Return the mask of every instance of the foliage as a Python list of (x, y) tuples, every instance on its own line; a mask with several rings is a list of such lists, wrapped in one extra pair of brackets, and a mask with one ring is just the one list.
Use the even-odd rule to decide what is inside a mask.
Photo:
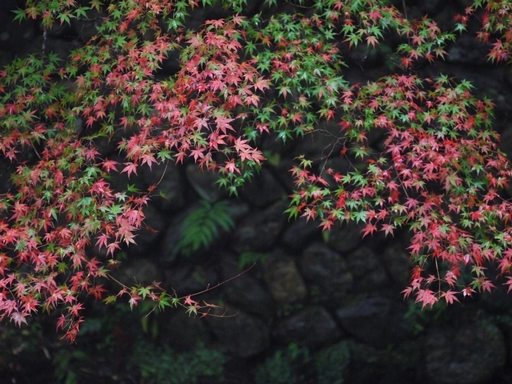
[(242, 252), (239, 256), (238, 266), (240, 270), (244, 270), (245, 268), (249, 267), (258, 263), (262, 263), (266, 262), (268, 255), (264, 253), (253, 252), (251, 251), (245, 251), (247, 252)]
[[(326, 231), (336, 222), (353, 221), (364, 224), (363, 237), (379, 231), (389, 236), (402, 227), (412, 232), (411, 255), (415, 266), (405, 296), (413, 295), (424, 307), (442, 300), (450, 304), (477, 291), (490, 291), (494, 286), (487, 268), (494, 267), (512, 290), (511, 207), (505, 193), (511, 174), (510, 164), (498, 148), (498, 136), (491, 128), (492, 102), (473, 97), (470, 83), (439, 77), (431, 80), (409, 73), (418, 62), (443, 59), (448, 45), (475, 23), (479, 24), (478, 40), (490, 44), (488, 58), (497, 64), (512, 61), (511, 0), (475, 0), (456, 16), (452, 30), (444, 30), (431, 18), (412, 19), (390, 0), (336, 0), (290, 1), (286, 10), (275, 0), (266, 0), (267, 12), (243, 18), (246, 1), (183, 0), (57, 1), (26, 1), (13, 17), (18, 20), (35, 20), (44, 29), (86, 18), (94, 12), (102, 14), (96, 35), (62, 60), (48, 52), (16, 59), (0, 72), (0, 159), (10, 162), (13, 171), (10, 189), (0, 195), (0, 317), (22, 326), (36, 311), (58, 314), (57, 326), (70, 341), (77, 338), (86, 299), (104, 299), (106, 281), (114, 282), (109, 272), (121, 249), (136, 243), (136, 233), (144, 223), (144, 208), (156, 186), (140, 191), (135, 184), (116, 191), (115, 180), (122, 176), (129, 179), (157, 164), (195, 162), (203, 169), (219, 173), (219, 184), (233, 193), (258, 170), (265, 159), (259, 145), (268, 132), (285, 141), (313, 132), (320, 120), (338, 121), (341, 130), (332, 150), (353, 165), (345, 174), (302, 157), (292, 171), (296, 186), (288, 214), (319, 220)], [(343, 77), (346, 52), (361, 44), (374, 48), (390, 37), (400, 42), (394, 47), (402, 66), (401, 72), (367, 84), (352, 84)], [(174, 297), (157, 284), (146, 287), (127, 287), (119, 281), (120, 289), (105, 299), (108, 303), (126, 295), (132, 307), (147, 298), (159, 308), (183, 306), (193, 314), (202, 306), (190, 296)], [(200, 6), (224, 5), (231, 17), (206, 21), (196, 30), (189, 28), (190, 14)], [(181, 250), (192, 251), (214, 239), (218, 226), (229, 230), (230, 222), (225, 214), (196, 239), (181, 240)], [(159, 69), (170, 55), (179, 57), (180, 69), (174, 74), (165, 77)], [(384, 133), (384, 150), (369, 145), (368, 133), (378, 130)], [(206, 207), (193, 221), (206, 220)]]
[(257, 369), (255, 373), (255, 384), (273, 383), (271, 384), (300, 383), (306, 383), (313, 382), (321, 384), (343, 384), (346, 376), (350, 359), (350, 353), (349, 342), (342, 342), (323, 349), (313, 355), (311, 351), (307, 348), (293, 343), (282, 349), (277, 350), (274, 354), (265, 360)]
[(437, 305), (432, 308), (426, 311), (419, 303), (411, 302), (408, 306), (406, 311), (404, 315), (404, 319), (409, 323), (414, 334), (417, 335), (423, 333), (425, 329), (428, 329), (428, 326), (432, 323), (439, 323), (443, 317), (446, 313), (446, 304), (441, 305)]
[(169, 314), (159, 315), (153, 313), (148, 316), (147, 310), (141, 306), (131, 311), (124, 303), (107, 306), (96, 303), (87, 311), (88, 318), (80, 330), (80, 336), (75, 344), (70, 344), (64, 340), (58, 340), (50, 323), (39, 318), (33, 319), (31, 326), (21, 330), (8, 324), (2, 328), (1, 340), (4, 347), (0, 355), (0, 373), (4, 381), (22, 383), (56, 383), (77, 384), (89, 382), (156, 383), (213, 383), (222, 382), (225, 357), (223, 353), (197, 341), (198, 337), (191, 340), (181, 340), (187, 343), (186, 349), (178, 349), (174, 343), (166, 344), (166, 336), (162, 333), (155, 333), (151, 330), (144, 331), (144, 323), (148, 318), (160, 329), (164, 328), (169, 321)]
[(344, 342), (339, 343), (324, 349), (317, 354), (315, 361), (317, 376), (317, 383), (322, 384), (343, 384), (345, 381), (345, 377), (349, 362), (350, 362), (350, 349), (348, 343)]
[(188, 255), (196, 251), (209, 247), (220, 235), (222, 231), (227, 232), (234, 228), (234, 222), (229, 211), (228, 206), (226, 201), (221, 201), (214, 203), (210, 203), (207, 201), (202, 201), (201, 206), (195, 209), (186, 216), (181, 227), (181, 237), (176, 246), (176, 251)]
[(255, 375), (255, 380), (256, 384), (272, 383), (277, 384), (298, 383), (302, 382), (304, 378), (299, 371), (304, 362), (309, 361), (309, 352), (306, 348), (300, 347), (295, 344), (290, 344), (286, 349), (278, 350), (261, 365), (257, 369)]
[(135, 358), (133, 362), (139, 369), (142, 379), (141, 383), (148, 384), (196, 384), (200, 378), (217, 378), (222, 376), (223, 372), (224, 357), (222, 353), (214, 350), (208, 349), (204, 346), (200, 345), (191, 351), (187, 352), (177, 353), (167, 346), (159, 347), (154, 345), (139, 343), (134, 353)]
[(87, 356), (84, 351), (79, 349), (71, 351), (62, 350), (57, 352), (54, 358), (55, 368), (55, 374), (58, 380), (65, 384), (76, 384), (78, 381), (77, 374), (72, 368), (73, 363), (80, 362), (78, 363), (83, 363)]
[[(299, 190), (293, 199), (291, 213), (302, 212), (309, 218), (320, 218), (325, 229), (329, 229), (335, 221), (352, 221), (364, 223), (363, 237), (379, 231), (391, 236), (396, 229), (406, 227), (412, 234), (410, 252), (415, 264), (411, 284), (404, 292), (406, 296), (413, 294), (423, 306), (434, 304), (439, 298), (449, 303), (458, 301), (457, 294), (469, 296), (476, 290), (490, 291), (493, 285), (485, 273), (485, 262), (495, 260), (504, 275), (509, 271), (509, 258), (506, 252), (510, 230), (507, 225), (511, 203), (499, 195), (512, 175), (510, 165), (498, 148), (497, 133), (490, 128), (491, 103), (487, 100), (478, 100), (471, 95), (469, 83), (465, 82), (452, 86), (447, 78), (441, 77), (432, 81), (419, 79), (413, 76), (400, 75), (388, 77), (354, 90), (347, 97), (346, 114), (340, 123), (345, 133), (343, 145), (347, 152), (340, 155), (359, 161), (354, 170), (343, 174), (327, 168), (323, 175), (317, 176), (310, 171), (310, 162), (303, 160), (293, 171)], [(383, 153), (374, 153), (367, 143), (367, 134), (374, 129), (383, 129), (386, 133)], [(466, 281), (461, 272), (469, 268), (472, 276)], [(435, 263), (435, 269), (430, 269), (432, 259)]]

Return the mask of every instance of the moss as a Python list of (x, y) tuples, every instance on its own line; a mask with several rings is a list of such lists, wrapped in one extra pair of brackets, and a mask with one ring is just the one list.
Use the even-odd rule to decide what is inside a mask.
[(341, 384), (345, 383), (345, 379), (350, 359), (350, 349), (347, 342), (341, 342), (331, 346), (320, 351), (315, 358), (315, 365), (318, 384)]
[(198, 382), (200, 378), (221, 379), (223, 374), (223, 367), (225, 360), (224, 355), (219, 351), (206, 348), (204, 345), (198, 345), (194, 350), (182, 353), (178, 353), (166, 346), (160, 347), (147, 343), (139, 343), (134, 351), (132, 358), (132, 363), (140, 373), (142, 379), (141, 383), (148, 384), (194, 384)]

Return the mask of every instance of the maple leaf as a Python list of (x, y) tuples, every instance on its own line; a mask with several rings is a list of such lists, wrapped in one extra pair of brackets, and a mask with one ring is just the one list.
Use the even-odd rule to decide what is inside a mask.
[(141, 164), (144, 165), (146, 164), (151, 170), (153, 164), (158, 164), (158, 162), (154, 156), (155, 155), (148, 153), (144, 153), (146, 154), (141, 155)]
[(394, 234), (395, 226), (391, 224), (382, 224), (381, 229), (385, 234), (386, 236)]
[(234, 161), (235, 160), (231, 160), (225, 164), (224, 169), (229, 173), (236, 173), (240, 174), (240, 170), (239, 169), (236, 165)]
[(101, 165), (101, 166), (106, 172), (116, 171), (117, 169), (118, 162), (117, 162), (113, 160), (104, 160)]
[(188, 296), (185, 296), (183, 303), (186, 306), (197, 306), (198, 304), (198, 302), (192, 299), (191, 295), (186, 295)]
[(187, 307), (186, 312), (189, 316), (196, 315), (198, 314), (198, 309), (195, 305), (191, 305)]
[(16, 326), (20, 326), (24, 324), (26, 325), (27, 323), (26, 316), (19, 312), (13, 312), (10, 316), (11, 321), (13, 321), (14, 322)]
[(119, 242), (115, 241), (117, 242), (112, 242), (108, 244), (107, 243), (106, 249), (107, 247), (107, 256), (110, 255), (114, 255), (116, 251), (121, 249)]
[(366, 37), (366, 43), (371, 46), (374, 47), (378, 44), (378, 40), (375, 36), (371, 35), (370, 35)]
[(332, 227), (334, 225), (334, 221), (332, 220), (323, 220), (320, 226), (321, 226), (322, 230), (325, 231), (329, 231)]
[(434, 292), (428, 289), (419, 289), (416, 295), (416, 302), (421, 304), (423, 308), (428, 307), (432, 307), (438, 300), (438, 299), (434, 293)]
[(441, 293), (441, 297), (445, 300), (447, 304), (452, 304), (455, 302), (459, 302), (458, 298), (456, 296), (457, 292), (451, 291), (453, 290), (448, 290), (448, 291)]
[(377, 227), (376, 225), (371, 223), (367, 223), (362, 230), (363, 238), (367, 236), (372, 234), (377, 231)]
[(512, 277), (510, 276), (508, 276), (507, 279), (507, 281), (503, 284), (507, 286), (507, 291), (509, 294), (512, 290)]
[(121, 173), (125, 173), (130, 177), (132, 173), (136, 175), (137, 173), (137, 166), (135, 163), (131, 162), (124, 162), (125, 166), (122, 170)]
[(107, 248), (109, 237), (107, 234), (102, 234), (100, 235), (99, 235), (96, 242), (96, 246), (97, 246), (100, 248)]
[(270, 83), (268, 79), (260, 78), (253, 84), (253, 86), (254, 88), (260, 91), (263, 91), (269, 88)]

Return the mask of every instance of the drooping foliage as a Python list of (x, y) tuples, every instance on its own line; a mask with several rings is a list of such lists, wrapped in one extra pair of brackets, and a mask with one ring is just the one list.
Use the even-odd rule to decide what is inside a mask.
[[(144, 208), (156, 186), (141, 191), (129, 183), (132, 177), (161, 163), (194, 161), (203, 169), (218, 172), (220, 185), (233, 193), (256, 172), (265, 159), (259, 145), (262, 136), (270, 134), (285, 142), (313, 132), (323, 119), (338, 123), (340, 156), (348, 166), (340, 171), (301, 157), (292, 171), (297, 186), (288, 213), (318, 220), (326, 231), (337, 221), (364, 222), (363, 236), (382, 231), (388, 236), (403, 228), (411, 232), (410, 252), (414, 266), (410, 286), (403, 291), (427, 307), (442, 299), (449, 303), (474, 292), (492, 290), (493, 284), (485, 269), (492, 264), (512, 288), (510, 273), (512, 265), (510, 202), (503, 196), (511, 175), (510, 164), (497, 147), (498, 136), (492, 129), (492, 102), (473, 97), (470, 83), (441, 77), (425, 80), (412, 72), (417, 61), (443, 59), (447, 46), (475, 20), (482, 22), (476, 38), (490, 44), (489, 61), (510, 62), (512, 49), (510, 0), (477, 0), (454, 16), (452, 29), (444, 31), (432, 18), (410, 19), (405, 9), (388, 0), (326, 0), (286, 2), (266, 1), (262, 14), (243, 16), (245, 1), (182, 0), (54, 1), (26, 0), (24, 8), (15, 11), (14, 19), (39, 22), (43, 31), (98, 12), (102, 17), (96, 35), (64, 59), (49, 52), (18, 58), (0, 72), (0, 156), (12, 170), (11, 184), (0, 197), (0, 316), (21, 325), (36, 311), (58, 313), (57, 326), (70, 341), (77, 336), (86, 297), (104, 298), (105, 283), (121, 249), (134, 243), (144, 220)], [(362, 44), (373, 48), (391, 38), (401, 67), (396, 73), (367, 84), (351, 84), (343, 77), (344, 53)], [(148, 298), (159, 308), (184, 305), (190, 313), (209, 314), (210, 304), (169, 294), (159, 285), (126, 287), (120, 282), (120, 289), (105, 298), (108, 303), (126, 295), (131, 307)], [(199, 7), (226, 6), (228, 17), (209, 20), (196, 29), (189, 27), (190, 15)], [(172, 76), (162, 75), (161, 65), (177, 56), (180, 69)], [(376, 131), (383, 133), (382, 148), (369, 145), (369, 134)], [(120, 189), (118, 180), (129, 180)]]
[[(441, 297), (450, 303), (457, 299), (456, 293), (470, 295), (475, 289), (489, 291), (494, 286), (486, 276), (485, 266), (488, 261), (497, 262), (501, 273), (508, 274), (511, 264), (510, 253), (507, 249), (510, 241), (510, 202), (501, 196), (512, 174), (508, 160), (498, 149), (496, 133), (490, 127), (491, 103), (473, 98), (467, 81), (453, 87), (445, 77), (434, 81), (422, 80), (412, 76), (401, 75), (388, 77), (360, 88), (355, 88), (345, 95), (345, 111), (339, 125), (344, 132), (341, 157), (357, 160), (350, 171), (341, 172), (328, 168), (319, 176), (310, 171), (311, 162), (304, 159), (293, 171), (299, 190), (293, 197), (290, 213), (296, 216), (299, 212), (310, 218), (320, 218), (322, 227), (327, 230), (337, 221), (364, 222), (363, 237), (380, 231), (390, 236), (399, 228), (407, 228), (411, 234), (410, 252), (414, 263), (411, 284), (404, 292), (407, 296), (413, 293), (423, 305), (432, 305)], [(385, 133), (383, 152), (376, 152), (367, 145), (369, 132), (382, 129)], [(471, 276), (462, 277), (466, 269), (470, 270)]]

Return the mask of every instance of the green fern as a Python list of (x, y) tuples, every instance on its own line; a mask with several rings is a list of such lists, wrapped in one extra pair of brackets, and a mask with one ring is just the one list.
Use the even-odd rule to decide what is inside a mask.
[(218, 239), (223, 232), (228, 232), (233, 229), (234, 223), (227, 201), (212, 203), (206, 201), (202, 201), (201, 206), (189, 213), (182, 223), (181, 230), (181, 237), (176, 246), (175, 252), (180, 253), (185, 255), (189, 255), (199, 250), (208, 248), (214, 241)]

